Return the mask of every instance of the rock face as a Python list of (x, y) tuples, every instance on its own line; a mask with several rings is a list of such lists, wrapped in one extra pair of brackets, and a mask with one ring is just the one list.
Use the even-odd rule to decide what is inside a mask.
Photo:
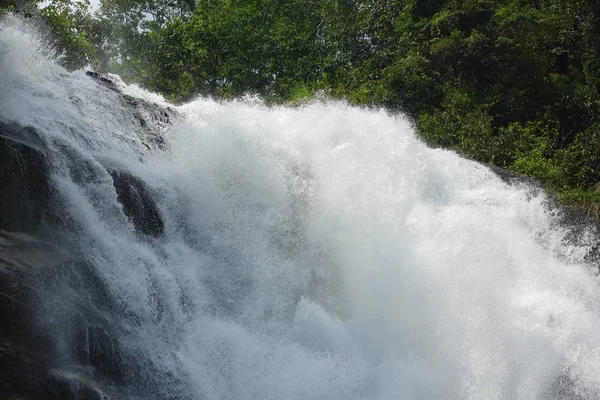
[[(555, 224), (561, 228), (564, 233), (563, 242), (567, 244), (571, 244), (579, 246), (587, 246), (589, 250), (585, 258), (585, 261), (595, 266), (596, 272), (600, 276), (600, 246), (595, 238), (600, 237), (600, 225), (595, 217), (589, 214), (585, 209), (567, 206), (559, 200), (558, 196), (554, 193), (546, 191), (545, 194), (550, 207), (556, 212)], [(536, 180), (496, 166), (484, 164), (494, 173), (505, 182), (510, 185), (515, 185), (526, 186), (531, 196), (535, 196), (541, 193), (544, 189), (541, 183)]]
[(47, 216), (44, 205), (48, 202), (51, 190), (48, 181), (47, 173), (49, 169), (42, 141), (33, 129), (25, 127), (20, 127), (15, 124), (7, 123), (0, 120), (0, 187), (2, 191), (0, 198), (0, 229), (12, 231), (31, 231), (37, 229)]
[(111, 170), (110, 173), (112, 177), (119, 201), (122, 205), (125, 213), (135, 227), (137, 231), (150, 236), (158, 236), (164, 234), (164, 224), (149, 189), (145, 183), (140, 179), (123, 171)]
[[(124, 329), (109, 317), (120, 311), (112, 303), (101, 278), (61, 233), (69, 230), (69, 221), (63, 220), (64, 208), (50, 181), (51, 171), (47, 148), (42, 138), (35, 129), (0, 119), (0, 399), (15, 400), (102, 400), (115, 399), (112, 389), (135, 379), (135, 360), (124, 354), (117, 339)], [(109, 172), (124, 213), (140, 235), (158, 236), (164, 233), (164, 225), (153, 197), (152, 189), (131, 173), (110, 167)], [(148, 144), (157, 149), (165, 148), (164, 134), (178, 117), (174, 110), (123, 94), (111, 76), (87, 73), (100, 83), (122, 94), (120, 98), (148, 133)], [(58, 315), (53, 308), (69, 311)]]
[(519, 184), (527, 184), (536, 187), (541, 188), (541, 184), (534, 179), (528, 177), (505, 169), (500, 167), (489, 164), (484, 164), (493, 172), (504, 181), (507, 183), (512, 184), (518, 183)]
[(0, 392), (20, 398), (51, 398), (52, 390), (51, 380), (48, 373), (54, 353), (51, 338), (34, 328), (39, 304), (41, 303), (37, 274), (64, 262), (64, 256), (60, 254), (48, 244), (41, 242), (29, 235), (0, 231), (0, 363), (3, 373), (0, 379)]
[(148, 138), (151, 142), (150, 146), (155, 146), (164, 149), (165, 145), (164, 136), (165, 132), (168, 131), (173, 124), (181, 116), (171, 107), (166, 107), (123, 93), (122, 88), (124, 85), (118, 76), (107, 74), (103, 74), (87, 70), (86, 74), (94, 79), (100, 84), (108, 88), (121, 94), (120, 98), (124, 106), (130, 109), (132, 114), (139, 122), (141, 126), (149, 132)]
[[(37, 257), (41, 256), (46, 252), (41, 245), (32, 238), (24, 235), (10, 234), (0, 230), (0, 367), (3, 373), (0, 377), (0, 392), (7, 397), (16, 393), (23, 395), (32, 395), (39, 391), (36, 385), (44, 380), (43, 376), (48, 364), (48, 360), (43, 351), (44, 344), (37, 342), (28, 322), (33, 320), (34, 311), (32, 304), (37, 303), (35, 284), (30, 271), (36, 269), (39, 265), (32, 265)], [(33, 386), (29, 386), (31, 382), (36, 382)]]

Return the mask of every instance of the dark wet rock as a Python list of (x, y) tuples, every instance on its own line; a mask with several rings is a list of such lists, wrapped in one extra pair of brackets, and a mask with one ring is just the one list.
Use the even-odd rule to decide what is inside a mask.
[[(597, 239), (600, 235), (600, 223), (596, 217), (589, 214), (587, 210), (583, 208), (562, 202), (557, 194), (546, 190), (540, 182), (534, 179), (496, 166), (484, 164), (501, 179), (508, 184), (526, 188), (529, 196), (533, 198), (543, 193), (545, 197), (545, 201), (552, 215), (554, 226), (559, 228), (563, 236), (562, 242), (567, 245), (572, 245), (584, 247), (588, 249), (583, 260), (591, 266), (596, 274), (600, 275), (600, 245)], [(557, 253), (556, 256), (563, 257), (563, 254)]]
[(79, 331), (81, 336), (76, 342), (78, 355), (84, 365), (90, 365), (94, 367), (96, 372), (102, 376), (108, 377), (114, 380), (120, 380), (121, 376), (121, 369), (117, 341), (113, 336), (115, 334), (107, 329), (105, 324), (94, 324), (86, 323), (81, 325)]
[(119, 92), (121, 91), (115, 78), (108, 74), (105, 74), (92, 71), (86, 71), (86, 75), (91, 77), (100, 83), (111, 89)]
[(513, 186), (517, 186), (526, 190), (526, 192), (530, 199), (537, 196), (544, 191), (543, 185), (538, 181), (534, 179), (494, 165), (482, 163), (484, 165), (488, 168), (497, 176), (503, 181), (508, 184)]
[(50, 372), (47, 396), (47, 400), (111, 400), (108, 394), (99, 387), (97, 383), (87, 377), (85, 372), (58, 370), (53, 370)]
[[(119, 329), (112, 322), (111, 316), (118, 313), (117, 307), (109, 295), (105, 284), (94, 269), (85, 261), (70, 260), (46, 268), (37, 275), (38, 291), (45, 301), (37, 306), (42, 316), (36, 319), (36, 328), (45, 332), (52, 340), (52, 348), (61, 348), (61, 343), (68, 343), (68, 351), (63, 349), (56, 359), (65, 364), (75, 364), (84, 366), (101, 379), (113, 382), (125, 381), (124, 364), (117, 338)], [(60, 314), (56, 314), (55, 309), (64, 310)]]
[(0, 317), (1, 321), (0, 328), (1, 337), (13, 341), (17, 341), (23, 344), (30, 344), (41, 350), (48, 350), (32, 332), (29, 324), (34, 318), (35, 306), (40, 300), (37, 290), (36, 275), (39, 271), (52, 265), (64, 261), (64, 256), (57, 252), (50, 246), (41, 242), (30, 236), (22, 234), (0, 231)]
[(505, 182), (509, 184), (524, 184), (532, 186), (541, 189), (542, 185), (536, 180), (532, 178), (508, 170), (500, 167), (489, 164), (482, 164), (489, 168), (493, 172)]
[(43, 144), (36, 131), (32, 128), (17, 125), (0, 120), (0, 229), (15, 231), (30, 232), (38, 229), (49, 215), (47, 205), (50, 201), (51, 195), (51, 190), (48, 180), (49, 167)]
[[(112, 301), (102, 280), (87, 262), (74, 258), (75, 255), (26, 234), (0, 231), (0, 394), (8, 393), (16, 399), (107, 399), (106, 394), (97, 388), (104, 384), (120, 384), (132, 378), (127, 372), (126, 365), (133, 365), (125, 357), (117, 340), (120, 331), (111, 321), (110, 316), (119, 312)], [(76, 366), (84, 372), (75, 375), (55, 372), (64, 366)]]
[[(138, 366), (143, 358), (124, 350), (118, 340), (125, 335), (123, 326), (117, 325), (118, 315), (124, 311), (114, 302), (97, 270), (85, 260), (82, 249), (70, 245), (67, 233), (78, 225), (64, 219), (64, 206), (52, 187), (50, 176), (52, 172), (46, 145), (35, 129), (0, 119), (0, 399), (22, 400), (55, 399), (104, 399), (104, 392), (96, 389), (101, 385), (127, 385), (141, 380), (140, 371), (149, 369)], [(164, 226), (150, 188), (138, 178), (128, 173), (112, 169), (111, 173), (117, 194), (126, 215), (141, 234), (156, 236), (163, 234)], [(76, 365), (86, 372), (76, 376), (52, 375), (50, 371)], [(82, 163), (74, 176), (83, 184), (97, 175), (94, 171), (88, 171)]]
[(0, 362), (1, 380), (15, 398), (40, 398), (52, 353), (52, 346), (47, 336), (32, 329), (37, 307), (41, 300), (37, 292), (35, 275), (40, 269), (55, 262), (61, 262), (64, 257), (48, 246), (27, 235), (0, 231)]
[(150, 189), (142, 180), (130, 174), (120, 171), (113, 170), (110, 171), (118, 197), (119, 202), (122, 204), (124, 212), (133, 224), (138, 232), (152, 236), (158, 236), (164, 234), (164, 224)]
[(131, 110), (131, 114), (137, 119), (141, 127), (149, 133), (147, 138), (150, 147), (155, 147), (159, 149), (165, 149), (166, 145), (165, 134), (180, 117), (179, 113), (173, 108), (169, 106), (159, 105), (150, 101), (132, 96), (124, 93), (122, 89), (124, 85), (118, 76), (109, 74), (104, 74), (87, 70), (86, 74), (94, 79), (100, 84), (111, 90), (118, 92), (121, 100), (124, 105)]
[[(65, 207), (51, 183), (52, 168), (46, 143), (35, 129), (0, 119), (0, 399), (20, 400), (77, 399), (106, 400), (109, 393), (105, 388), (136, 386), (133, 382), (147, 382), (147, 376), (140, 376), (153, 368), (136, 349), (127, 348), (119, 340), (136, 327), (135, 316), (114, 301), (98, 271), (85, 260), (84, 251), (69, 241), (69, 235), (79, 224), (66, 218)], [(158, 236), (164, 233), (164, 225), (151, 188), (140, 179), (116, 168), (108, 170), (124, 212), (140, 234)], [(165, 133), (179, 117), (174, 109), (130, 96), (122, 92), (119, 80), (107, 75), (87, 73), (100, 84), (115, 92), (146, 133), (142, 141), (148, 148), (165, 149)], [(93, 184), (95, 179), (106, 172), (100, 163), (91, 164), (77, 157), (77, 152), (62, 148), (60, 143), (53, 143), (52, 148), (73, 158), (72, 179), (82, 184)]]
[(44, 385), (47, 368), (47, 358), (40, 354), (31, 351), (19, 345), (2, 338), (0, 341), (0, 398), (8, 400), (35, 400), (43, 398)]

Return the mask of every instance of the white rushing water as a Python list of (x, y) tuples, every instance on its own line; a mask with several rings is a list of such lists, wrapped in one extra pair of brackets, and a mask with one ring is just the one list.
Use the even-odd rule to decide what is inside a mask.
[[(203, 98), (177, 108), (186, 117), (169, 131), (167, 151), (149, 151), (139, 144), (144, 133), (128, 110), (119, 105), (118, 94), (99, 85), (82, 72), (68, 73), (46, 58), (35, 36), (15, 21), (0, 26), (0, 117), (38, 128), (54, 152), (54, 183), (82, 230), (77, 233), (89, 259), (108, 286), (111, 296), (139, 321), (128, 339), (168, 376), (160, 396), (175, 399), (549, 399), (562, 398), (600, 399), (600, 287), (591, 267), (582, 262), (589, 249), (565, 243), (566, 230), (559, 228), (543, 194), (533, 195), (529, 189), (508, 186), (486, 168), (446, 151), (429, 149), (417, 139), (409, 123), (401, 117), (331, 101), (297, 108), (270, 108), (248, 100), (220, 104)], [(165, 226), (165, 235), (151, 239), (136, 234), (118, 202), (106, 165), (117, 166), (139, 177), (153, 189)], [(64, 160), (60, 148), (68, 145), (75, 161), (93, 165), (87, 180), (73, 178), (74, 166)], [(124, 91), (151, 98), (140, 89), (126, 86)]]

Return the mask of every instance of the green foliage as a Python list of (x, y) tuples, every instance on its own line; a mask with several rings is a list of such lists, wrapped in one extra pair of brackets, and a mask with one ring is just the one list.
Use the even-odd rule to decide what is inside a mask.
[(107, 28), (104, 21), (93, 16), (89, 9), (90, 5), (89, 0), (53, 0), (43, 3), (38, 0), (0, 0), (0, 17), (8, 12), (13, 13), (28, 19), (37, 25), (45, 35), (47, 47), (59, 60), (65, 67), (72, 70), (77, 69), (90, 65), (97, 69), (102, 69), (102, 65), (106, 58), (102, 47), (105, 43), (102, 32)]
[(393, 108), (402, 110), (412, 117), (417, 117), (420, 113), (433, 111), (434, 107), (440, 104), (443, 94), (442, 88), (438, 85), (439, 77), (438, 73), (430, 73), (431, 69), (431, 63), (429, 59), (416, 51), (413, 51), (406, 56), (397, 60), (385, 70), (383, 82), (388, 89), (389, 93), (386, 97), (385, 101), (387, 106)]
[(15, 8), (16, 4), (14, 0), (0, 0), (0, 17)]
[(512, 164), (511, 169), (516, 172), (539, 180), (543, 182), (552, 182), (555, 184), (561, 180), (561, 171), (559, 167), (549, 154), (547, 142), (540, 138), (538, 147), (532, 148), (529, 152), (520, 154)]
[(584, 131), (577, 134), (571, 145), (556, 152), (556, 158), (561, 166), (563, 171), (563, 178), (565, 181), (565, 186), (571, 188), (578, 188), (590, 190), (597, 188), (600, 182), (600, 124), (596, 123)]
[(557, 195), (562, 204), (578, 213), (584, 213), (600, 221), (600, 193), (598, 190), (594, 191), (589, 191), (581, 189), (566, 189), (568, 190), (563, 190)]
[[(332, 0), (102, 0), (99, 13), (91, 15), (85, 3), (72, 0), (55, 0), (39, 14), (52, 33), (54, 47), (70, 69), (88, 64), (120, 74), (124, 80), (138, 83), (179, 103), (200, 95), (226, 99), (248, 94), (258, 95), (271, 103), (298, 104), (319, 93), (355, 104), (380, 106), (403, 111), (415, 121), (418, 132), (429, 145), (452, 149), (470, 158), (497, 165), (540, 179), (544, 184), (565, 193), (594, 193), (600, 182), (600, 3), (590, 0), (390, 0), (386, 1)], [(25, 8), (21, 4), (35, 4), (35, 0), (3, 0), (0, 10)]]
[(418, 131), (426, 142), (433, 146), (454, 149), (470, 157), (474, 157), (484, 161), (492, 161), (493, 153), (492, 149), (494, 140), (490, 117), (485, 106), (478, 104), (470, 97), (464, 89), (448, 90), (444, 99), (441, 104), (441, 109), (437, 109), (432, 113), (424, 113), (419, 117)]
[(19, 14), (26, 17), (30, 17), (36, 14), (38, 1), (40, 0), (0, 0), (0, 17), (1, 17), (8, 12)]
[(88, 19), (89, 15), (87, 11), (89, 4), (88, 0), (73, 3), (69, 0), (53, 0), (51, 3), (40, 11), (40, 17), (50, 34), (50, 45), (54, 50), (55, 54), (59, 57), (63, 65), (69, 69), (78, 69), (83, 67), (91, 61), (93, 50), (92, 46), (88, 38), (87, 29)]

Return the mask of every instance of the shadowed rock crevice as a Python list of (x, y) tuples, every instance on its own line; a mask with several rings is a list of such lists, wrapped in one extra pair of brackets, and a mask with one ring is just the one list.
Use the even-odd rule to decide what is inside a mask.
[(151, 236), (159, 236), (164, 234), (164, 224), (155, 201), (154, 200), (150, 188), (140, 179), (132, 175), (122, 171), (110, 170), (119, 201), (122, 205), (125, 213), (139, 233)]

